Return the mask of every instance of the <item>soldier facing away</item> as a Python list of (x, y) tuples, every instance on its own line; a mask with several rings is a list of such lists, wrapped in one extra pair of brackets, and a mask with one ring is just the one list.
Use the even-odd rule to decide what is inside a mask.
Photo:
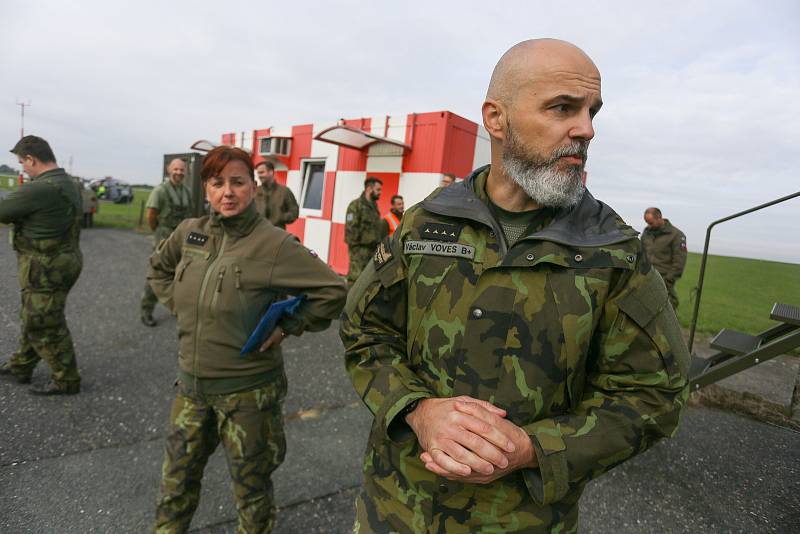
[(66, 322), (65, 310), (68, 293), (79, 277), (83, 263), (79, 244), (80, 220), (82, 216), (81, 193), (77, 184), (57, 164), (52, 149), (44, 139), (30, 135), (21, 139), (11, 151), (16, 155), (24, 171), (32, 179), (0, 202), (0, 222), (14, 225), (13, 247), (17, 253), (21, 291), (20, 330), (19, 347), (9, 360), (0, 366), (0, 374), (10, 377), (23, 384), (30, 383), (33, 371), (40, 359), (44, 359), (51, 368), (51, 381), (42, 388), (31, 388), (32, 393), (44, 395), (77, 394), (80, 389), (80, 379), (72, 338)]
[[(191, 194), (188, 188), (183, 183), (186, 170), (186, 164), (181, 158), (175, 158), (169, 164), (167, 170), (167, 179), (154, 189), (150, 194), (146, 204), (148, 225), (154, 233), (153, 240), (153, 251), (157, 248), (158, 244), (169, 237), (172, 233), (183, 220), (191, 216)], [(158, 300), (150, 285), (146, 281), (141, 300), (141, 322), (150, 327), (156, 326), (157, 323), (153, 317), (153, 312)]]
[(579, 503), (585, 483), (675, 432), (687, 394), (688, 353), (662, 281), (643, 254), (637, 235), (613, 210), (586, 192), (580, 178), (594, 131), (592, 122), (601, 105), (599, 72), (590, 58), (573, 44), (549, 39), (522, 42), (505, 53), (495, 68), (482, 110), (484, 125), (491, 138), (491, 165), (475, 170), (465, 181), (437, 190), (407, 212), (394, 236), (384, 239), (350, 293), (340, 324), (346, 367), (354, 387), (374, 416), (364, 463), (364, 485), (356, 503), (356, 532), (577, 532)]
[(376, 247), (385, 234), (384, 226), (381, 222), (377, 201), (380, 197), (383, 183), (378, 178), (368, 177), (364, 183), (364, 191), (358, 198), (350, 202), (346, 212), (345, 235), (345, 241), (348, 246), (349, 260), (349, 268), (347, 276), (348, 287), (352, 286), (372, 256)]
[(644, 217), (647, 227), (642, 234), (641, 239), (643, 247), (648, 259), (653, 266), (661, 275), (666, 285), (673, 308), (677, 310), (679, 300), (674, 286), (683, 273), (687, 258), (687, 250), (685, 234), (670, 223), (668, 219), (663, 218), (662, 213), (659, 208), (651, 207), (644, 212)]
[(299, 213), (299, 206), (291, 190), (287, 187), (276, 182), (274, 176), (274, 165), (268, 161), (262, 161), (256, 165), (256, 172), (260, 180), (261, 184), (256, 193), (255, 201), (258, 212), (274, 225), (282, 229), (297, 220)]

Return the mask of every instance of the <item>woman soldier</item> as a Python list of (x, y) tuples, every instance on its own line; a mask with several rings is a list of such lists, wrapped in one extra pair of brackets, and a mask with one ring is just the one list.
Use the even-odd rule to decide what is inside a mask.
[[(149, 281), (159, 299), (177, 316), (179, 343), (178, 393), (172, 404), (156, 517), (156, 532), (186, 532), (199, 501), (202, 473), (208, 459), (221, 440), (224, 447), (237, 505), (239, 533), (269, 532), (274, 524), (275, 513), (270, 475), (284, 459), (285, 449), (281, 404), (287, 388), (280, 345), (285, 336), (323, 330), (340, 314), (346, 297), (345, 283), (321, 260), (298, 242), (294, 236), (272, 225), (258, 214), (253, 201), (256, 191), (253, 165), (249, 155), (241, 149), (224, 146), (208, 152), (200, 174), (213, 215), (184, 221), (150, 258)], [(273, 299), (287, 293), (306, 297), (294, 314), (283, 318), (259, 349), (240, 356), (240, 351)]]

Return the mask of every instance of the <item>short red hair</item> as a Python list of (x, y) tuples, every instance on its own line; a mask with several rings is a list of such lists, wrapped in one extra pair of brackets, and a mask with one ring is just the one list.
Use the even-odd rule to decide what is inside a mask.
[(226, 165), (232, 161), (236, 160), (241, 161), (247, 166), (250, 178), (254, 180), (254, 167), (250, 155), (245, 151), (237, 147), (225, 146), (220, 146), (213, 149), (205, 156), (201, 173), (201, 179), (204, 184), (209, 179), (220, 174)]

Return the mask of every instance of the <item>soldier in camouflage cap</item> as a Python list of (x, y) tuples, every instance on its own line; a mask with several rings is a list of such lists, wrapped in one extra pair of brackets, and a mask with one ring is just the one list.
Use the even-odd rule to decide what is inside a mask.
[(33, 388), (32, 393), (46, 395), (76, 394), (80, 389), (80, 379), (71, 335), (66, 323), (65, 310), (68, 293), (79, 277), (83, 263), (79, 242), (80, 220), (83, 216), (80, 187), (57, 164), (51, 148), (45, 139), (34, 136), (26, 136), (11, 150), (18, 158), (24, 170), (32, 180), (0, 202), (0, 223), (14, 224), (13, 247), (17, 253), (21, 291), (21, 327), (19, 347), (9, 360), (0, 366), (0, 374), (12, 377), (21, 383), (30, 383), (33, 371), (40, 359), (44, 359), (52, 369), (51, 381), (43, 388)]
[(369, 261), (379, 242), (386, 234), (377, 205), (377, 201), (380, 197), (382, 188), (382, 181), (374, 177), (368, 177), (364, 183), (365, 190), (360, 197), (350, 202), (346, 211), (345, 241), (348, 246), (349, 260), (349, 270), (347, 276), (348, 287), (351, 287)]
[(645, 259), (637, 235), (614, 211), (585, 191), (581, 181), (595, 113), (600, 109), (600, 76), (593, 62), (578, 48), (561, 40), (538, 40), (519, 43), (505, 54), (495, 69), (483, 109), (484, 124), (492, 140), (492, 165), (474, 171), (464, 182), (438, 190), (406, 213), (396, 233), (383, 241), (351, 291), (340, 323), (347, 370), (357, 391), (375, 417), (364, 461), (364, 487), (356, 502), (355, 532), (577, 532), (579, 499), (586, 483), (674, 432), (687, 395), (688, 354), (662, 280)]

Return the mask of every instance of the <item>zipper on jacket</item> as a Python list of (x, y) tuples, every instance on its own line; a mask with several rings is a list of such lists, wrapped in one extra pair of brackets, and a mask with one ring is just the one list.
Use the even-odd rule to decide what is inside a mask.
[(193, 260), (191, 258), (185, 262), (178, 274), (177, 281), (182, 281), (182, 279), (186, 270)]
[(235, 278), (235, 288), (237, 289), (241, 289), (241, 268), (237, 265), (234, 266)]
[(217, 293), (221, 292), (222, 288), (222, 284), (224, 279), (224, 275), (226, 271), (226, 266), (222, 266), (219, 271), (218, 273), (216, 286), (215, 288), (215, 292)]
[(224, 276), (226, 271), (226, 266), (224, 265), (220, 267), (217, 277), (215, 288), (210, 306), (212, 313), (215, 313), (216, 307), (218, 301), (218, 297), (222, 290), (222, 285), (224, 280)]
[(199, 371), (199, 356), (198, 352), (200, 336), (202, 328), (203, 313), (203, 309), (202, 305), (209, 282), (214, 271), (221, 260), (223, 255), (227, 239), (227, 235), (223, 229), (221, 244), (216, 256), (213, 261), (209, 264), (203, 278), (202, 284), (198, 293), (197, 310), (197, 318), (195, 332), (193, 364), (194, 375), (197, 383)]

